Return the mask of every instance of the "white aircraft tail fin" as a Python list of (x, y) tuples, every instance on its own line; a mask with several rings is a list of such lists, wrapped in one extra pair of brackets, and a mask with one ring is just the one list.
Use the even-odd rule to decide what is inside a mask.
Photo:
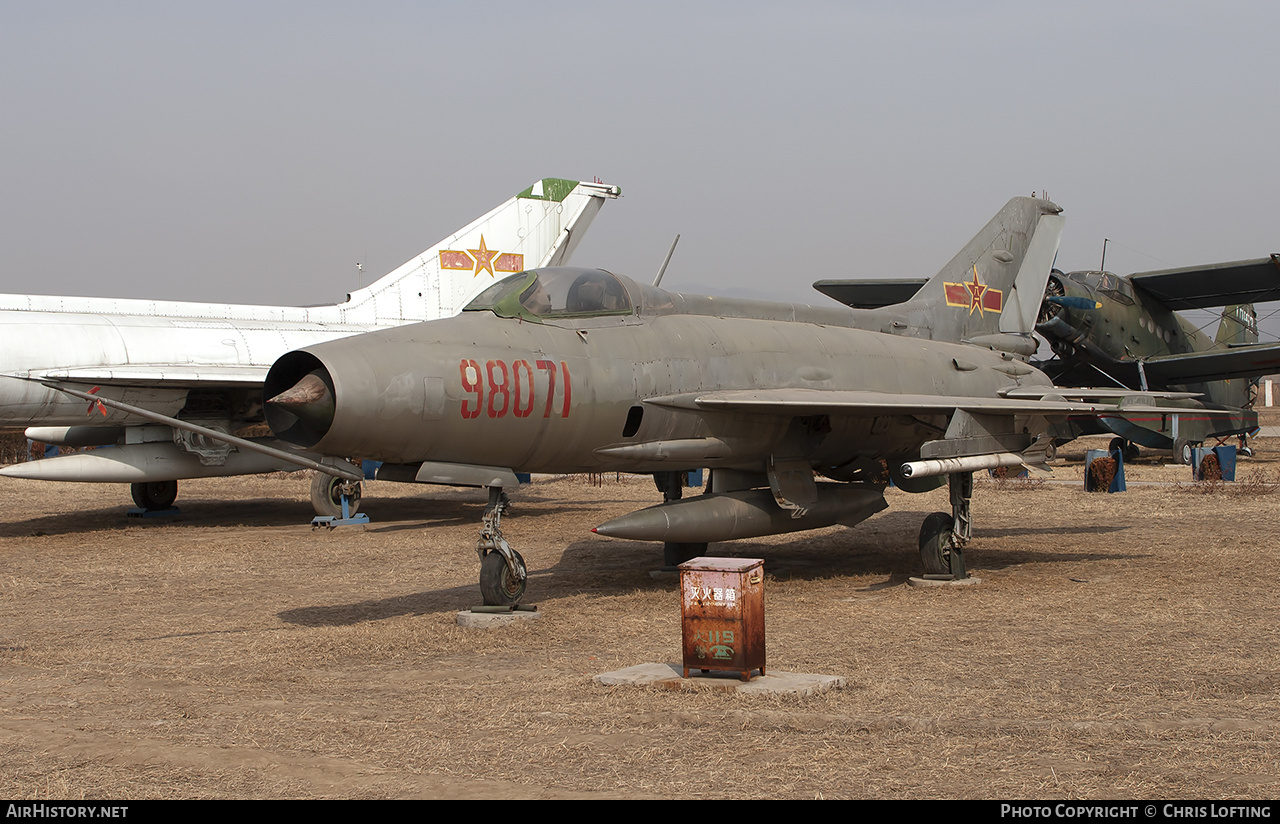
[(457, 314), (471, 299), (497, 279), (526, 269), (561, 264), (568, 260), (585, 230), (605, 201), (620, 196), (620, 187), (546, 177), (367, 287), (354, 291), (339, 308), (346, 323), (390, 324), (437, 319)]

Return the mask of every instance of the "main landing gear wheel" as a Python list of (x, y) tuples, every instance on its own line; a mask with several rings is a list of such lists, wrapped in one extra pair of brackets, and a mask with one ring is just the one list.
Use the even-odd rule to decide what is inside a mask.
[(525, 592), (527, 583), (527, 569), (521, 555), (516, 550), (510, 550), (520, 571), (519, 576), (513, 572), (501, 552), (493, 551), (486, 554), (481, 563), (480, 586), (484, 604), (492, 606), (506, 606), (518, 603)]
[[(316, 473), (312, 480), (311, 489), (311, 501), (317, 515), (338, 518), (343, 517), (342, 506), (342, 491), (343, 479), (322, 473)], [(360, 484), (356, 484), (348, 500), (348, 516), (353, 515), (357, 512), (361, 494)]]
[(953, 528), (954, 520), (953, 514), (942, 512), (933, 512), (925, 518), (920, 532), (919, 543), (921, 558), (926, 574), (947, 575), (952, 574), (952, 552), (955, 547)]
[(1191, 466), (1193, 457), (1193, 445), (1190, 441), (1183, 439), (1178, 439), (1174, 445), (1174, 458), (1180, 464), (1186, 466)]
[(176, 480), (130, 484), (131, 496), (137, 506), (148, 511), (153, 511), (169, 509), (177, 498), (178, 485)]

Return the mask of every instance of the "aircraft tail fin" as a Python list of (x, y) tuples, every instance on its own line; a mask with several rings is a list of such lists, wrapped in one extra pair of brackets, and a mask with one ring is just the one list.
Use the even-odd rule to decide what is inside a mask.
[(1021, 352), (1030, 346), (1028, 354), (1036, 349), (1031, 334), (1057, 250), (1063, 224), (1060, 207), (1045, 199), (1021, 197), (1012, 199), (946, 266), (906, 302), (877, 311), (885, 315), (884, 331), (938, 340), (965, 341)]
[(1236, 344), (1256, 344), (1259, 340), (1256, 311), (1253, 304), (1235, 304), (1224, 307), (1215, 341), (1219, 347)]
[(346, 323), (386, 324), (428, 320), (455, 315), (482, 290), (504, 276), (532, 268), (563, 264), (574, 251), (584, 232), (605, 201), (620, 196), (620, 188), (600, 183), (544, 178), (368, 286), (355, 291), (339, 307)]
[[(1256, 312), (1253, 303), (1228, 305), (1223, 308), (1220, 323), (1215, 339), (1215, 350), (1235, 345), (1258, 344), (1259, 338)], [(1209, 383), (1209, 399), (1216, 403), (1243, 408), (1251, 408), (1256, 394), (1257, 377), (1240, 377)]]

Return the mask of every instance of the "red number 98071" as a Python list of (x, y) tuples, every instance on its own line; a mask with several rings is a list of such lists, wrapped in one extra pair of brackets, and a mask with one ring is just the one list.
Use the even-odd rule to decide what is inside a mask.
[(550, 418), (556, 393), (558, 371), (562, 385), (559, 417), (568, 418), (571, 405), (571, 381), (567, 363), (560, 361), (558, 370), (555, 362), (547, 360), (536, 360), (532, 367), (527, 360), (518, 360), (510, 363), (500, 360), (487, 360), (482, 368), (476, 359), (461, 359), (460, 363), (461, 389), (470, 396), (462, 400), (461, 414), (464, 419), (475, 419), (483, 414), (490, 418), (504, 418), (508, 413), (520, 418), (529, 417), (534, 411), (539, 381), (535, 380), (535, 372), (546, 375), (542, 418)]

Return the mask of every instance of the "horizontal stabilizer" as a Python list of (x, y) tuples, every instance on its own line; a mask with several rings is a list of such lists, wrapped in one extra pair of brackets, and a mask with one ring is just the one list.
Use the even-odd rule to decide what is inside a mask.
[(843, 304), (854, 308), (874, 309), (906, 302), (912, 298), (927, 281), (926, 279), (872, 280), (855, 280), (827, 279), (814, 282), (813, 288)]

